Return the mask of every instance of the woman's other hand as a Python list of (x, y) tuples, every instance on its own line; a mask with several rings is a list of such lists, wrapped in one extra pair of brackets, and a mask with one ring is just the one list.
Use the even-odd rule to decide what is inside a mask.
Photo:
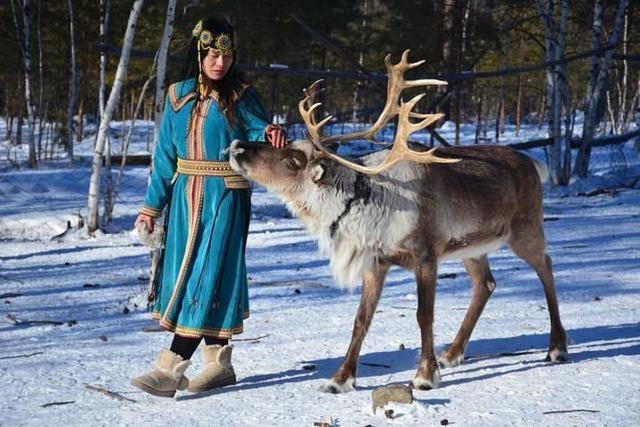
[(287, 135), (285, 130), (278, 125), (274, 124), (269, 124), (265, 130), (266, 139), (273, 147), (278, 148), (282, 148), (287, 145)]
[(140, 213), (137, 218), (134, 224), (134, 228), (137, 228), (141, 223), (145, 224), (146, 228), (148, 229), (149, 233), (153, 232), (154, 226), (154, 218), (148, 215), (141, 213)]

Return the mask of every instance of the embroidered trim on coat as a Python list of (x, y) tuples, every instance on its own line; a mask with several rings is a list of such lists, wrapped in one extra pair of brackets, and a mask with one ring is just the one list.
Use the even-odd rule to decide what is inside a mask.
[[(189, 176), (185, 188), (188, 212), (189, 230), (185, 252), (172, 294), (161, 322), (164, 321), (169, 322), (169, 318), (174, 304), (183, 286), (187, 270), (190, 266), (199, 227), (201, 212), (204, 196), (204, 178), (200, 176)], [(192, 115), (197, 117), (193, 122), (190, 118), (188, 125), (187, 144), (189, 155), (194, 157), (194, 160), (201, 160), (204, 155), (203, 139), (204, 125), (204, 118), (207, 114), (210, 106), (210, 101), (206, 100), (201, 108), (205, 111), (198, 117), (198, 113), (195, 109)], [(196, 125), (196, 129), (191, 129), (192, 124)]]
[[(159, 312), (152, 312), (152, 318), (159, 321), (160, 326), (165, 329), (182, 336), (197, 338), (204, 336), (209, 336), (215, 338), (223, 338), (227, 339), (232, 338), (233, 335), (241, 334), (244, 329), (243, 322), (231, 328), (191, 328), (178, 325), (170, 321), (160, 318)], [(250, 317), (250, 311), (248, 310), (243, 313), (243, 321)]]
[(174, 112), (178, 112), (184, 105), (197, 96), (196, 92), (194, 91), (187, 92), (186, 94), (181, 97), (178, 96), (177, 91), (177, 83), (173, 83), (175, 84), (170, 85), (168, 91), (171, 104), (172, 108)]
[(161, 216), (162, 210), (157, 208), (151, 207), (145, 205), (141, 208), (140, 213), (147, 215), (153, 218), (157, 218)]

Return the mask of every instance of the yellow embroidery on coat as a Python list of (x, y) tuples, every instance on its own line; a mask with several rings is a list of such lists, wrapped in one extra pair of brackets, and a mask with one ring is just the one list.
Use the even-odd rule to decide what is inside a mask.
[(151, 207), (145, 205), (141, 208), (140, 212), (153, 218), (157, 218), (161, 215), (162, 211), (162, 210), (157, 208)]
[(177, 92), (177, 84), (172, 84), (169, 88), (169, 96), (172, 108), (174, 112), (177, 112), (192, 99), (196, 98), (196, 91), (191, 91), (182, 96), (182, 98), (179, 98)]
[[(199, 227), (202, 206), (204, 198), (203, 183), (203, 177), (197, 176), (189, 176), (185, 187), (188, 212), (189, 228), (189, 232), (185, 251), (174, 289), (162, 320), (169, 322), (168, 318), (172, 308), (182, 288), (187, 270), (190, 264)], [(191, 116), (197, 116), (195, 121), (189, 121), (188, 128), (188, 141), (187, 146), (195, 157), (195, 160), (200, 160), (203, 152), (203, 138), (204, 118), (208, 112), (210, 103), (207, 99), (201, 108), (205, 110), (201, 116), (195, 109)], [(197, 198), (196, 205), (192, 206), (192, 197)], [(191, 130), (191, 125), (196, 126), (196, 129)]]

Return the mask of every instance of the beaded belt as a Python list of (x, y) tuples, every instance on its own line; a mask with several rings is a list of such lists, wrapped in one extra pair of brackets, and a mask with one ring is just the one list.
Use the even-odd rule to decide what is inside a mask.
[(183, 159), (179, 158), (177, 164), (177, 173), (186, 175), (199, 176), (223, 177), (224, 179), (225, 187), (229, 189), (246, 189), (250, 188), (249, 183), (240, 175), (235, 172), (227, 161), (208, 161)]

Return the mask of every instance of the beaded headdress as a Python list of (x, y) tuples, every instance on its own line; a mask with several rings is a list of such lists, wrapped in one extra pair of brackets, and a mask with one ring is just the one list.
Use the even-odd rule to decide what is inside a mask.
[[(234, 45), (232, 37), (228, 34), (224, 33), (214, 34), (207, 30), (203, 30), (203, 21), (200, 19), (192, 31), (192, 35), (197, 39), (197, 45), (198, 63), (201, 64), (202, 51), (207, 51), (211, 49), (221, 54), (232, 54), (234, 50)], [(201, 65), (199, 65), (198, 78), (198, 85), (199, 93), (204, 94), (205, 91), (204, 86)]]

